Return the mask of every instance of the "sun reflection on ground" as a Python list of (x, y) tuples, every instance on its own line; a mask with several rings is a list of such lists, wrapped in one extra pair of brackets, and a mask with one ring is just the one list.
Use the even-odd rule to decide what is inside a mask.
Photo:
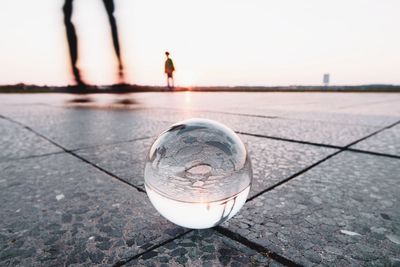
[(190, 91), (186, 91), (185, 94), (185, 103), (188, 105), (190, 105), (192, 100), (192, 96)]

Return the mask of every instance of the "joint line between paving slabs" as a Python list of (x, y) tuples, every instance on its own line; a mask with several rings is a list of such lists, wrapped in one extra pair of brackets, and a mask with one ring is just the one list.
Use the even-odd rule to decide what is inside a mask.
[(70, 150), (69, 150), (61, 145), (41, 134), (37, 132), (33, 129), (32, 128), (10, 118), (6, 117), (0, 115), (1, 117), (26, 129), (56, 146), (61, 149), (65, 152), (92, 166), (104, 173), (134, 188), (140, 192), (144, 194), (145, 190), (126, 181), (112, 173), (100, 167), (86, 159), (82, 157)]
[(44, 153), (46, 154), (35, 155), (27, 156), (16, 158), (11, 158), (3, 160), (2, 162), (9, 162), (23, 160), (35, 158), (39, 158), (53, 155), (62, 154), (66, 152), (64, 151), (56, 151), (58, 152)]
[(348, 148), (347, 151), (352, 152), (364, 154), (368, 154), (370, 155), (386, 157), (391, 158), (400, 159), (400, 156), (397, 155), (387, 154), (371, 151), (364, 150), (351, 148)]
[(69, 151), (74, 152), (89, 149), (97, 148), (106, 146), (110, 146), (122, 144), (134, 142), (143, 140), (155, 138), (154, 136), (147, 136), (145, 137), (141, 137), (128, 140), (112, 142), (103, 144), (92, 145), (90, 146), (81, 147), (74, 149), (69, 150)]
[(339, 146), (317, 143), (311, 142), (285, 138), (265, 135), (258, 134), (254, 134), (245, 132), (236, 131), (237, 134), (245, 135), (250, 136), (269, 139), (287, 142), (302, 144), (310, 145), (320, 147), (330, 148), (342, 150), (346, 150), (359, 153), (371, 154), (381, 156), (393, 158), (400, 158), (400, 156), (399, 156), (388, 154), (362, 150), (350, 148), (350, 147), (383, 131), (391, 128), (395, 126), (400, 123), (400, 120), (388, 126), (382, 128), (370, 134), (351, 143), (345, 146)]
[[(287, 266), (302, 266), (290, 260), (285, 258), (274, 252), (270, 251), (262, 246), (247, 239), (239, 234), (233, 232), (221, 226), (218, 226), (214, 228), (220, 233), (231, 239), (239, 242), (263, 254), (265, 254), (271, 258)], [(324, 162), (342, 152), (347, 151), (352, 151), (348, 148), (356, 144), (385, 130), (391, 128), (400, 123), (400, 120), (390, 125), (385, 127), (370, 134), (347, 145), (334, 153), (329, 155), (304, 169), (298, 172), (278, 183), (260, 192), (247, 200), (246, 203), (267, 192), (291, 180)]]
[(129, 262), (138, 258), (147, 253), (167, 244), (171, 242), (188, 234), (194, 230), (189, 230), (185, 232), (167, 240), (148, 249), (136, 255), (131, 258), (126, 260), (120, 261), (114, 264), (113, 267), (118, 267), (124, 265)]
[(396, 122), (391, 124), (388, 126), (382, 128), (364, 137), (353, 142), (349, 144), (344, 147), (346, 149), (354, 145), (371, 137), (383, 131), (391, 128), (399, 124), (400, 122), (400, 120)]
[[(9, 118), (0, 115), (0, 117), (9, 121), (13, 123), (17, 124), (30, 131), (49, 142), (58, 147), (67, 153), (81, 160), (107, 174), (133, 187), (139, 191), (143, 193), (146, 192), (142, 189), (124, 180), (98, 166), (76, 154), (74, 152), (67, 149), (50, 139), (43, 135), (37, 132), (31, 128), (19, 122)], [(183, 236), (193, 231), (194, 230), (190, 230), (185, 232), (167, 240), (148, 249), (143, 252), (138, 254), (131, 258), (127, 260), (118, 262), (113, 265), (114, 266), (121, 266), (153, 250), (158, 248)]]
[(71, 151), (66, 152), (72, 155), (90, 165), (94, 167), (112, 177), (134, 188), (140, 192), (145, 194), (145, 190), (125, 180), (110, 172), (103, 168), (98, 166), (90, 161), (82, 157)]
[[(193, 109), (192, 112), (198, 112), (198, 113), (202, 112), (219, 114), (230, 115), (245, 117), (250, 117), (268, 119), (279, 119), (289, 121), (293, 121), (314, 122), (318, 122), (334, 124), (339, 125), (355, 125), (352, 123), (348, 122), (330, 121), (326, 121), (322, 119), (305, 119), (293, 117), (289, 117), (285, 115), (266, 115), (256, 114), (240, 113), (228, 112), (213, 110)], [(152, 107), (148, 108), (141, 108), (144, 110), (168, 110), (172, 111), (181, 112), (186, 111), (183, 109), (177, 108), (155, 107)], [(359, 125), (366, 126), (375, 126), (373, 125), (365, 124), (361, 124)], [(165, 121), (163, 122), (174, 123), (170, 121), (169, 121)]]
[(283, 180), (265, 189), (253, 196), (249, 198), (248, 198), (246, 202), (250, 202), (251, 201), (257, 197), (291, 180), (304, 173), (322, 163), (336, 155), (344, 151), (345, 150), (339, 150), (318, 161), (311, 165), (305, 168)]
[[(223, 114), (228, 115), (232, 115), (246, 117), (266, 118), (267, 119), (275, 119), (279, 118), (284, 119), (284, 117), (277, 116), (271, 115), (265, 115), (253, 114), (241, 113), (227, 112), (214, 110), (198, 109), (193, 109), (189, 111), (200, 113), (203, 112), (208, 113)], [(153, 110), (167, 110), (169, 111), (182, 112), (187, 110), (180, 108), (175, 108), (157, 107), (152, 107), (148, 108), (144, 108), (142, 109)]]
[(272, 136), (258, 134), (254, 134), (245, 132), (235, 131), (235, 133), (248, 136), (263, 138), (275, 140), (280, 141), (309, 145), (321, 147), (337, 149), (341, 149), (344, 147), (339, 146), (324, 144), (311, 142), (285, 138)]
[[(266, 136), (246, 133), (237, 132), (237, 133), (247, 135), (278, 140), (305, 144), (339, 149), (339, 150), (333, 153), (282, 181), (266, 189), (247, 200), (249, 202), (262, 194), (275, 188), (287, 182), (304, 173), (334, 156), (347, 150), (361, 153), (365, 152), (361, 150), (357, 151), (348, 148), (385, 130), (393, 127), (400, 123), (400, 120), (392, 124), (374, 132), (343, 147), (320, 144), (303, 141), (287, 140), (283, 138)], [(302, 266), (300, 265), (264, 248), (264, 247), (253, 242), (240, 235), (218, 225), (215, 229), (220, 233), (229, 238), (237, 241), (248, 247), (268, 256), (273, 259), (287, 266)], [(72, 155), (89, 164), (107, 174), (135, 188), (141, 192), (145, 192), (144, 190), (131, 184), (87, 160), (60, 145), (52, 140), (19, 122), (1, 115), (0, 117), (17, 124), (25, 128), (60, 148), (67, 153)], [(193, 230), (189, 231), (163, 242), (125, 261), (118, 262), (113, 266), (121, 266), (153, 250), (187, 234)], [(392, 155), (385, 155), (387, 156), (392, 156)]]
[[(388, 126), (382, 128), (368, 135), (353, 142), (349, 144), (344, 147), (338, 148), (341, 149), (337, 151), (320, 160), (309, 166), (298, 172), (279, 182), (263, 190), (247, 200), (246, 202), (252, 201), (252, 200), (261, 195), (293, 179), (302, 174), (315, 167), (331, 158), (336, 155), (345, 151), (352, 151), (350, 147), (375, 135), (387, 129), (389, 129), (395, 126), (400, 123), (400, 120)], [(358, 151), (359, 153), (363, 153), (362, 151)]]
[(261, 245), (258, 244), (251, 241), (244, 237), (221, 226), (216, 226), (214, 229), (221, 234), (248, 247), (258, 252), (263, 255), (268, 257), (286, 266), (302, 266), (274, 252), (270, 251), (266, 248)]

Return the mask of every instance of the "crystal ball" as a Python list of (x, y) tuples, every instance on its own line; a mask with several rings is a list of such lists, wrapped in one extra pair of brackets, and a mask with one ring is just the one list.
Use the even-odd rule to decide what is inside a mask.
[(209, 228), (218, 225), (234, 216), (244, 204), (249, 193), (252, 179), (252, 173), (251, 160), (241, 139), (228, 127), (218, 122), (206, 119), (195, 118), (176, 123), (159, 135), (151, 147), (147, 157), (144, 174), (146, 191), (152, 204), (160, 214), (173, 223), (187, 228), (198, 229)]

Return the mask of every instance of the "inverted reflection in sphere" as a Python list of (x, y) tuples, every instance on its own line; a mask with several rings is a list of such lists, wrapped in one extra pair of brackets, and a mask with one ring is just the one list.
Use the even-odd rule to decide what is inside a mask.
[(246, 201), (250, 188), (252, 177), (251, 162), (244, 145), (238, 136), (229, 128), (215, 121), (204, 119), (190, 119), (173, 125), (159, 136), (150, 149), (145, 168), (145, 187), (148, 195), (153, 205), (165, 218), (178, 225), (189, 228), (199, 229), (212, 227), (227, 220), (237, 213)]

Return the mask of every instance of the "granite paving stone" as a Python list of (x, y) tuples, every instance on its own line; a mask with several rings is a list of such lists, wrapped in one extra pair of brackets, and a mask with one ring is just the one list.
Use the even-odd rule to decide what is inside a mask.
[(398, 93), (378, 93), (320, 92), (272, 92), (268, 93), (256, 92), (249, 93), (241, 92), (183, 92), (171, 94), (156, 93), (138, 94), (136, 98), (146, 106), (151, 107), (178, 108), (229, 112), (236, 113), (244, 113), (262, 115), (276, 115), (297, 112), (323, 112), (346, 113), (350, 115), (369, 115), (400, 116), (400, 97)]
[(151, 117), (144, 117), (133, 110), (94, 109), (84, 108), (68, 108), (41, 106), (26, 106), (22, 111), (11, 107), (6, 115), (19, 122), (31, 128), (66, 148), (70, 150), (86, 147), (132, 140), (141, 138), (150, 137), (157, 135), (164, 129), (170, 125), (170, 123), (153, 120)]
[(235, 116), (228, 118), (228, 115), (221, 115), (221, 118), (216, 118), (217, 120), (226, 121), (235, 131), (253, 134), (282, 138), (293, 140), (309, 142), (328, 145), (341, 146), (345, 146), (379, 129), (379, 127), (351, 125), (346, 125), (335, 123), (331, 123), (315, 121), (300, 121), (280, 119), (273, 119), (253, 117), (243, 118)]
[(157, 267), (168, 266), (208, 266), (212, 267), (225, 266), (237, 267), (242, 266), (284, 266), (270, 258), (255, 251), (212, 230), (197, 230), (190, 233), (152, 251), (144, 254), (140, 257), (127, 263), (126, 266), (153, 266)]
[[(188, 231), (165, 220), (152, 206), (145, 194), (60, 149), (28, 129), (0, 117), (0, 266), (107, 266), (128, 261), (129, 266), (281, 266), (265, 254), (254, 251), (251, 247), (261, 246), (283, 258), (307, 266), (400, 266), (400, 159), (349, 151), (342, 152), (283, 184), (247, 202), (233, 218), (216, 230)], [(258, 135), (343, 147), (399, 120), (399, 94), (285, 93), (182, 93), (95, 94), (74, 96), (65, 94), (9, 94), (0, 96), (0, 115), (18, 121), (103, 169), (136, 186), (143, 188), (143, 172), (146, 155), (155, 137), (173, 123), (192, 117), (202, 117), (220, 121), (237, 132), (248, 133), (240, 136), (247, 145), (253, 162), (254, 179), (250, 196), (257, 194), (336, 152), (336, 149), (253, 136)], [(399, 156), (399, 124), (359, 143), (351, 148)], [(231, 234), (240, 240), (246, 239), (254, 245), (249, 247), (230, 239)]]
[(345, 146), (357, 140), (382, 128), (381, 126), (371, 126), (333, 122), (306, 120), (295, 120), (280, 118), (269, 118), (210, 112), (189, 110), (165, 109), (129, 109), (125, 110), (77, 108), (46, 107), (29, 106), (23, 111), (15, 111), (15, 107), (10, 109), (7, 115), (31, 127), (39, 132), (61, 144), (69, 149), (74, 149), (101, 144), (106, 144), (121, 141), (126, 141), (138, 138), (155, 136), (171, 124), (188, 118), (197, 117), (209, 118), (222, 122), (236, 131), (255, 134), (337, 146)]
[(135, 141), (116, 144), (98, 146), (93, 148), (82, 149), (75, 151), (75, 153), (98, 166), (134, 185), (144, 188), (144, 170), (147, 154), (155, 138), (148, 138)]
[(268, 249), (293, 261), (307, 266), (318, 265), (362, 266), (371, 265), (388, 266), (399, 258), (400, 252), (400, 227), (400, 216), (399, 212), (400, 202), (400, 160), (357, 153), (343, 152), (326, 161), (320, 165), (245, 204), (239, 215), (226, 222), (223, 226)]
[(200, 111), (168, 110), (155, 110), (139, 111), (148, 114), (147, 116), (164, 121), (169, 121), (173, 123), (186, 119), (194, 117), (201, 117), (216, 120), (224, 124), (238, 132), (258, 135), (262, 135), (293, 140), (336, 146), (345, 146), (370, 134), (382, 128), (381, 126), (371, 126), (332, 122), (305, 120), (286, 119), (277, 117), (275, 118), (248, 116)]
[(93, 167), (66, 153), (0, 163), (0, 208), (1, 212), (0, 229), (0, 266), (55, 266), (75, 264), (81, 266), (92, 266), (98, 264), (110, 265), (122, 260), (128, 259), (155, 245), (175, 237), (187, 230), (170, 223), (161, 217), (150, 203), (145, 194), (99, 171)]
[(155, 112), (161, 111), (165, 113), (165, 115), (159, 118), (174, 120), (173, 114), (178, 112), (183, 113), (187, 116), (190, 116), (198, 114), (222, 114), (231, 116), (248, 117), (255, 117), (271, 119), (280, 119), (296, 121), (310, 121), (332, 123), (350, 126), (353, 125), (379, 127), (384, 127), (396, 122), (400, 119), (400, 115), (397, 116), (393, 115), (388, 115), (356, 114), (351, 114), (334, 110), (322, 112), (323, 111), (305, 111), (295, 110), (297, 111), (283, 110), (279, 111), (275, 110), (265, 110), (264, 112), (258, 113), (256, 107), (246, 112), (238, 112), (234, 110), (227, 112), (221, 111), (199, 110), (185, 110), (177, 108), (156, 108), (137, 110), (142, 114), (146, 114), (150, 115)]
[(61, 149), (35, 134), (19, 125), (4, 119), (0, 118), (0, 162), (2, 161), (21, 158), (33, 156), (37, 156), (52, 153), (59, 152), (63, 151)]
[[(243, 135), (239, 136), (248, 147), (252, 162), (254, 175), (252, 188), (250, 194), (252, 196), (277, 183), (300, 171), (316, 162), (337, 151), (336, 149), (327, 148), (287, 142), (249, 136)], [(98, 147), (79, 150), (75, 152), (80, 156), (110, 172), (137, 186), (143, 187), (144, 178), (143, 176), (146, 157), (151, 145), (155, 138), (151, 138), (144, 140), (140, 140), (127, 143), (100, 146)]]
[(385, 130), (351, 147), (352, 148), (368, 151), (391, 155), (400, 156), (400, 125), (398, 124), (391, 128)]
[[(332, 113), (345, 114), (349, 116), (366, 115), (400, 116), (400, 97), (398, 93), (381, 93), (315, 92), (272, 92), (268, 93), (258, 92), (189, 92), (161, 93), (149, 92), (147, 93), (113, 94), (96, 94), (84, 95), (62, 94), (3, 94), (0, 99), (0, 113), (4, 110), (8, 111), (13, 106), (41, 105), (77, 107), (106, 108), (115, 108), (115, 103), (122, 99), (127, 99), (134, 103), (133, 105), (123, 105), (124, 109), (140, 107), (145, 108), (169, 108), (182, 109), (186, 111), (195, 110), (206, 110), (211, 111), (261, 115), (268, 116), (280, 116), (285, 114), (302, 113)], [(86, 99), (90, 101), (86, 103), (77, 100)]]
[(299, 172), (322, 159), (336, 152), (336, 149), (327, 148), (287, 142), (255, 137), (251, 136), (240, 135), (240, 136), (247, 146), (251, 157), (253, 170), (253, 181), (250, 196), (251, 197), (264, 190)]
[(349, 125), (372, 126), (384, 127), (392, 124), (400, 120), (400, 116), (376, 115), (354, 114), (343, 113), (337, 112), (301, 112), (298, 111), (294, 112), (288, 112), (279, 117), (286, 118), (294, 120), (302, 120), (313, 121), (328, 122)]

